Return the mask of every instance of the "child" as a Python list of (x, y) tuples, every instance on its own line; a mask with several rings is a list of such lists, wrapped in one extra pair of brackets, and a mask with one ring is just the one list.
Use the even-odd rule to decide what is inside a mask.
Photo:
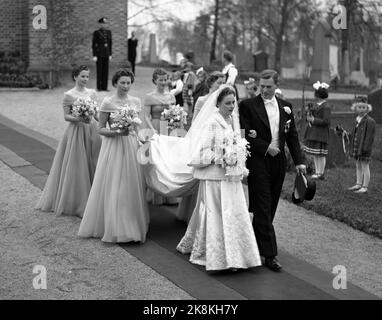
[(375, 120), (367, 114), (372, 111), (372, 106), (367, 103), (367, 97), (357, 97), (355, 102), (350, 109), (357, 113), (357, 116), (355, 125), (350, 136), (350, 156), (356, 160), (356, 176), (357, 180), (355, 185), (347, 189), (356, 193), (365, 193), (368, 191), (368, 187), (370, 180), (370, 173), (369, 164), (371, 157), (373, 141), (374, 141), (376, 126)]
[(329, 85), (325, 83), (321, 83), (318, 81), (312, 86), (315, 90), (314, 94), (316, 102), (309, 109), (306, 119), (308, 123), (304, 138), (304, 150), (306, 154), (313, 156), (313, 158), (315, 169), (315, 174), (311, 175), (313, 179), (317, 179), (324, 180), (324, 173), (326, 165), (326, 157), (328, 154), (329, 132), (331, 116), (331, 108), (327, 101), (329, 94)]

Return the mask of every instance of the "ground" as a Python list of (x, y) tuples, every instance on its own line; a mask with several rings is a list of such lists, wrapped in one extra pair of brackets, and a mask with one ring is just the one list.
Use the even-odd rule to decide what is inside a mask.
[[(280, 252), (280, 259), (284, 266), (284, 271), (281, 275), (268, 272), (262, 268), (234, 275), (210, 276), (202, 269), (189, 264), (186, 257), (176, 253), (175, 246), (185, 227), (176, 223), (163, 208), (151, 210), (152, 220), (147, 243), (141, 246), (122, 246), (105, 244), (97, 240), (84, 240), (76, 237), (80, 220), (73, 217), (59, 217), (34, 210), (34, 206), (41, 192), (39, 187), (32, 185), (31, 180), (16, 173), (32, 165), (11, 151), (12, 146), (0, 148), (0, 256), (0, 299), (197, 299), (214, 297), (218, 299), (287, 298), (347, 298), (346, 293), (336, 292), (331, 288), (332, 271), (336, 265), (346, 266), (349, 283), (364, 289), (359, 291), (355, 286), (348, 290), (350, 297), (368, 297), (367, 292), (382, 298), (382, 275), (378, 271), (382, 262), (382, 240), (351, 228), (344, 224), (281, 200), (276, 216), (275, 225)], [(10, 119), (2, 118), (3, 130), (16, 130), (54, 147), (65, 129), (60, 103), (65, 90), (71, 88), (67, 85), (50, 91), (1, 92), (0, 114)], [(150, 69), (138, 68), (138, 76), (131, 93), (140, 97), (152, 90)], [(45, 265), (48, 271), (48, 290), (33, 290), (32, 283), (34, 265)], [(246, 289), (246, 283), (257, 284)], [(95, 86), (93, 80), (88, 87)]]

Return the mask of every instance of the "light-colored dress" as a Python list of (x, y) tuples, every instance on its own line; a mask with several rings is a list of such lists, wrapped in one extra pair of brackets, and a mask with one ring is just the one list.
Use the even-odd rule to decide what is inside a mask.
[[(210, 148), (201, 148), (202, 159), (210, 159), (210, 164), (202, 168), (195, 168), (194, 177), (200, 180), (197, 202), (186, 232), (177, 247), (178, 251), (185, 254), (190, 253), (190, 262), (196, 264), (205, 266), (207, 271), (220, 270), (232, 268), (248, 268), (262, 265), (256, 240), (241, 181), (227, 180), (223, 167), (213, 164)], [(226, 122), (219, 112), (215, 112), (206, 125), (207, 129), (203, 146), (221, 146), (224, 137), (233, 131), (233, 127)]]
[[(149, 212), (145, 197), (145, 186), (143, 173), (137, 158), (138, 142), (136, 136), (131, 135), (125, 136), (118, 135), (113, 137), (102, 137), (102, 145), (93, 184), (78, 234), (81, 237), (90, 237), (101, 238), (105, 242), (145, 242), (149, 221)], [(127, 102), (129, 106), (139, 112), (141, 111), (141, 104), (138, 98), (128, 96), (127, 101), (121, 101), (114, 97), (108, 97), (104, 99), (100, 111), (109, 113), (116, 112)]]
[[(167, 108), (171, 105), (175, 105), (176, 101), (174, 95), (168, 92), (162, 93), (158, 93), (157, 90), (146, 95), (144, 101), (144, 105), (146, 109), (145, 113), (150, 115), (152, 124), (155, 130), (160, 134), (169, 134), (168, 130), (164, 121), (161, 122), (161, 113)], [(154, 205), (172, 204), (171, 205), (179, 203), (179, 198), (169, 197), (165, 197), (161, 196), (150, 190), (147, 190), (147, 200)]]
[[(41, 196), (37, 204), (36, 209), (40, 209), (44, 211), (53, 211), (58, 215), (64, 214), (82, 217), (91, 187), (97, 162), (99, 152), (101, 145), (101, 139), (97, 131), (97, 123), (93, 118), (89, 124), (81, 122), (69, 122), (64, 134), (58, 146), (47, 181)], [(64, 107), (70, 107), (77, 98), (85, 98), (90, 96), (93, 100), (97, 100), (97, 96), (95, 91), (90, 89), (85, 89), (82, 93), (74, 88), (64, 93)]]

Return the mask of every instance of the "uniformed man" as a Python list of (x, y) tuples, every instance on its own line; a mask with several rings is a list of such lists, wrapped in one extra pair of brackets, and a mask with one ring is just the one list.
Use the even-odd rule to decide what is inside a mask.
[(101, 28), (93, 32), (92, 48), (93, 52), (93, 59), (96, 63), (97, 71), (97, 89), (100, 91), (107, 91), (108, 81), (109, 60), (111, 60), (112, 56), (112, 38), (111, 31), (107, 29), (107, 25), (108, 21), (104, 16), (98, 20), (100, 27)]

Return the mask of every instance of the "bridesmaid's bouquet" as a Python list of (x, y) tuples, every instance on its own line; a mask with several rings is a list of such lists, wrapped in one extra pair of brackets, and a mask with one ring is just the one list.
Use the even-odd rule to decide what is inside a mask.
[(250, 155), (249, 146), (249, 142), (238, 133), (233, 133), (226, 135), (221, 146), (219, 146), (219, 153), (215, 153), (214, 163), (222, 166), (226, 171), (226, 176), (231, 177), (238, 177), (242, 178), (248, 176), (249, 171), (246, 167), (246, 158)]
[(111, 125), (110, 124), (111, 129), (115, 130), (119, 133), (123, 132), (128, 130), (131, 133), (136, 132), (138, 128), (139, 124), (140, 126), (142, 122), (140, 119), (136, 110), (127, 106), (124, 106), (116, 112), (112, 112), (110, 115)]
[(170, 129), (183, 128), (187, 123), (187, 112), (185, 112), (183, 107), (181, 107), (178, 105), (171, 105), (169, 108), (164, 110), (161, 114), (161, 120), (164, 121), (168, 121), (168, 128)]
[(72, 110), (71, 113), (74, 117), (83, 119), (86, 121), (90, 121), (91, 117), (96, 113), (96, 109), (97, 103), (89, 97), (85, 98), (79, 98), (75, 100), (72, 106)]

